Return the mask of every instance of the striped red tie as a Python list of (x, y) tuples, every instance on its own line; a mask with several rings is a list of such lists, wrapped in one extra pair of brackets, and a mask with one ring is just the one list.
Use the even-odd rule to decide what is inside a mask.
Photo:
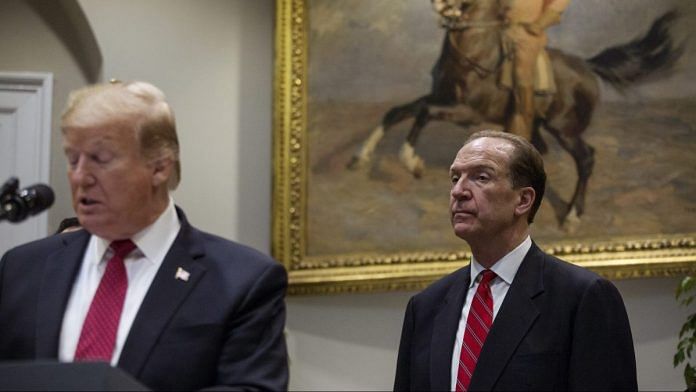
[(484, 270), (481, 274), (481, 278), (471, 305), (467, 319), (460, 356), (457, 380), (456, 391), (467, 391), (480, 353), (487, 336), (493, 320), (493, 300), (490, 288), (490, 281), (496, 277), (495, 272), (488, 270)]
[(124, 258), (137, 247), (131, 240), (119, 240), (111, 243), (110, 247), (113, 251), (113, 255), (108, 262), (105, 270), (91, 304), (84, 322), (74, 358), (75, 361), (110, 361), (115, 345), (117, 331), (128, 285), (128, 281), (124, 262)]

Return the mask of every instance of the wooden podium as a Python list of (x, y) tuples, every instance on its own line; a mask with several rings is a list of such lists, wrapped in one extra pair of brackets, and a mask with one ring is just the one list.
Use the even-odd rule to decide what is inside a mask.
[(148, 391), (150, 390), (121, 369), (112, 367), (106, 362), (92, 362), (64, 363), (44, 361), (23, 361), (21, 362), (0, 362), (0, 391)]

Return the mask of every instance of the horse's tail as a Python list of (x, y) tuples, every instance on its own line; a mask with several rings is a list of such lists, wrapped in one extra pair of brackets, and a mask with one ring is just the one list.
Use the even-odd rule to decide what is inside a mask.
[(620, 91), (634, 83), (645, 80), (649, 77), (654, 77), (671, 70), (675, 62), (682, 54), (684, 50), (683, 44), (675, 45), (671, 33), (671, 28), (679, 15), (677, 11), (671, 10), (655, 20), (647, 34), (626, 44), (615, 46), (604, 50), (587, 61), (593, 71), (602, 78)]

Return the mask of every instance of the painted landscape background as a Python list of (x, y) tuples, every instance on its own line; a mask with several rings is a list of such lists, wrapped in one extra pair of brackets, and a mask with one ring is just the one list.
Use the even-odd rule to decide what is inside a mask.
[[(435, 121), (425, 128), (416, 148), (427, 164), (423, 177), (415, 180), (398, 162), (398, 151), (412, 123), (407, 120), (387, 134), (378, 147), (370, 167), (356, 171), (346, 170), (346, 163), (388, 109), (428, 93), (430, 86), (430, 71), (439, 54), (444, 33), (428, 0), (363, 1), (359, 0), (310, 0), (308, 119), (309, 152), (308, 189), (308, 255), (318, 255), (372, 252), (423, 251), (459, 249), (465, 244), (451, 233), (448, 214), (449, 181), (448, 169), (454, 155), (468, 135), (478, 128), (501, 128), (493, 123), (470, 129)], [(671, 74), (636, 86), (622, 95), (603, 84), (601, 101), (583, 138), (596, 149), (595, 168), (589, 184), (585, 213), (572, 233), (559, 227), (549, 203), (545, 201), (533, 226), (533, 237), (543, 244), (569, 240), (587, 241), (655, 234), (689, 233), (695, 231), (696, 199), (696, 143), (695, 44), (687, 39), (694, 29), (696, 2), (685, 0), (618, 0), (610, 2), (595, 0), (573, 1), (566, 11), (561, 24), (549, 29), (549, 45), (586, 59), (608, 47), (627, 42), (645, 34), (653, 20), (672, 8), (682, 13), (673, 32), (686, 49)], [(572, 159), (545, 133), (550, 150), (544, 157), (549, 183), (566, 201), (571, 196), (576, 177)]]

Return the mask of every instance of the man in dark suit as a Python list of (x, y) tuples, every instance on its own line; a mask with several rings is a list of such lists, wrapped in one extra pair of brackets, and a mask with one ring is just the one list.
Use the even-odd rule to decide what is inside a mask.
[(57, 359), (61, 361), (105, 361), (121, 368), (152, 389), (189, 390), (211, 388), (284, 390), (288, 387), (287, 354), (284, 339), (286, 272), (280, 264), (252, 249), (193, 228), (168, 194), (180, 180), (179, 148), (173, 114), (160, 89), (144, 82), (115, 83), (84, 88), (72, 94), (61, 122), (74, 208), (83, 230), (56, 235), (9, 250), (0, 261), (0, 360)]
[(612, 283), (591, 272), (546, 254), (530, 240), (529, 228), (543, 196), (546, 178), (541, 157), (534, 147), (521, 137), (502, 132), (482, 131), (471, 136), (459, 151), (450, 169), (452, 185), (450, 198), (451, 220), (455, 234), (468, 242), (473, 256), (471, 264), (436, 282), (410, 300), (406, 312), (398, 356), (394, 390), (637, 390), (635, 355), (629, 323), (621, 296)]

